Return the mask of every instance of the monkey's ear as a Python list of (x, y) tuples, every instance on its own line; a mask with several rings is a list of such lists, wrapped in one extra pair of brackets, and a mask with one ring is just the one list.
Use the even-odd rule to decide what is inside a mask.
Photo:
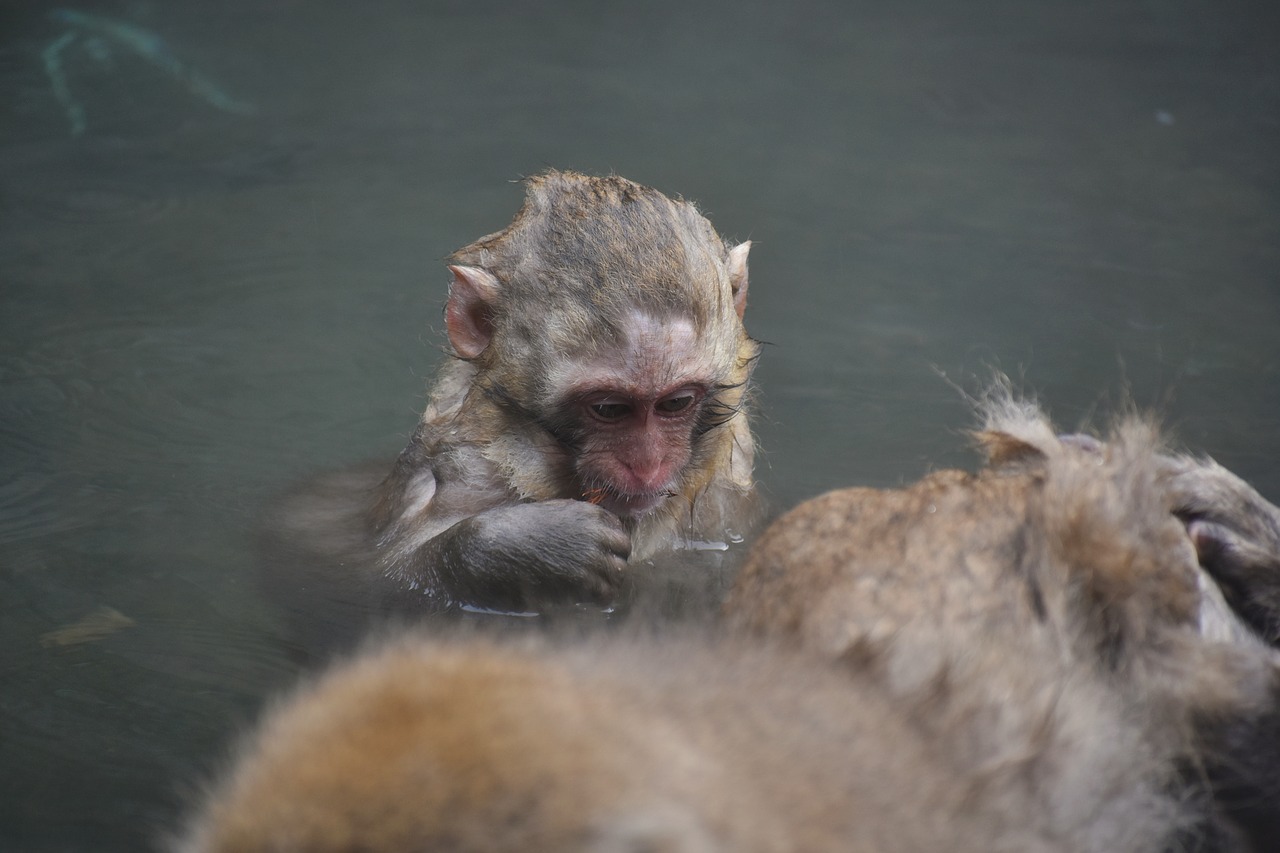
[(735, 311), (741, 320), (745, 311), (748, 286), (748, 275), (747, 258), (751, 245), (751, 241), (746, 241), (732, 248), (729, 253), (728, 264), (729, 279), (733, 295)]
[(1008, 465), (1043, 462), (1046, 458), (1044, 451), (1028, 441), (1009, 432), (995, 429), (978, 431), (974, 435), (981, 449), (986, 453), (988, 466), (993, 468)]
[(448, 338), (458, 355), (466, 359), (474, 358), (481, 354), (490, 342), (493, 332), (493, 306), (499, 294), (499, 283), (491, 273), (481, 267), (450, 265), (449, 269), (453, 277), (445, 310), (445, 319)]

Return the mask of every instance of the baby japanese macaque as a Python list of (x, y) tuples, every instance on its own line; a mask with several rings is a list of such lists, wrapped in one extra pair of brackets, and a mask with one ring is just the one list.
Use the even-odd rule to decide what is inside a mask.
[[(817, 498), (784, 515), (755, 545), (715, 631), (662, 637), (612, 636), (554, 640), (401, 636), (334, 670), (270, 713), (193, 818), (176, 850), (188, 851), (711, 851), (1150, 851), (1274, 849), (1280, 753), (1276, 654), (1248, 625), (1274, 625), (1275, 509), (1223, 468), (1164, 452), (1152, 427), (1136, 419), (1123, 420), (1105, 439), (1059, 438), (1036, 409), (996, 397), (979, 438), (990, 461), (977, 475), (945, 470), (901, 490), (850, 489)], [(1224, 600), (1215, 572), (1235, 585)], [(1243, 622), (1226, 602), (1255, 614)]]
[[(441, 370), (417, 429), (393, 467), (347, 471), (323, 478), (293, 496), (271, 522), (274, 551), (292, 547), (294, 564), (340, 566), (338, 584), (427, 609), (462, 607), (527, 612), (562, 603), (612, 604), (631, 565), (686, 546), (735, 539), (758, 518), (752, 474), (754, 447), (744, 406), (758, 347), (741, 325), (748, 292), (747, 243), (727, 245), (693, 205), (623, 179), (553, 171), (528, 179), (526, 202), (510, 225), (455, 252), (447, 264), (452, 277), (444, 320), (453, 358)], [(308, 584), (291, 576), (280, 582), (286, 592)]]

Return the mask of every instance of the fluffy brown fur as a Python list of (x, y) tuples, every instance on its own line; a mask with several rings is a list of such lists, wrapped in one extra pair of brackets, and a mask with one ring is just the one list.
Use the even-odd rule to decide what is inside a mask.
[[(1200, 520), (1225, 505), (1189, 473), (1198, 463), (1164, 454), (1150, 424), (1128, 418), (1103, 441), (1058, 437), (1036, 409), (996, 395), (979, 439), (991, 463), (977, 475), (945, 470), (902, 490), (847, 489), (808, 502), (778, 520), (759, 541), (724, 609), (730, 628), (718, 637), (622, 638), (562, 644), (402, 638), (326, 676), (269, 716), (192, 824), (180, 851), (334, 850), (919, 851), (1057, 851), (1266, 850), (1277, 757), (1275, 655), (1226, 610), (1178, 513), (1200, 494)], [(1214, 523), (1231, 527), (1231, 514), (1218, 511)]]
[[(1207, 464), (1166, 454), (1153, 425), (1135, 416), (1120, 420), (1103, 442), (1076, 436), (1060, 439), (1039, 410), (998, 390), (984, 403), (985, 426), (976, 434), (990, 464), (977, 474), (942, 470), (902, 490), (847, 489), (821, 496), (785, 514), (758, 540), (725, 605), (726, 619), (737, 628), (791, 642), (858, 669), (871, 665), (885, 672), (884, 689), (930, 728), (969, 743), (971, 768), (989, 771), (980, 798), (1017, 803), (1049, 839), (1068, 850), (1158, 850), (1170, 845), (1243, 846), (1205, 768), (1230, 765), (1252, 749), (1276, 756), (1274, 717), (1277, 685), (1276, 657), (1226, 609), (1214, 580), (1203, 570), (1181, 515), (1192, 497), (1210, 503), (1235, 524), (1242, 482)], [(1253, 797), (1276, 797), (1279, 767), (1250, 782)]]
[(750, 644), (684, 638), (604, 641), (594, 646), (433, 641), (412, 635), (331, 674), (271, 715), (246, 746), (234, 772), (218, 785), (177, 850), (187, 853), (274, 851), (527, 851), (833, 851), (938, 850), (1040, 851), (1066, 849), (1023, 811), (1037, 800), (1032, 790), (1017, 798), (989, 796), (1014, 769), (976, 766), (969, 755), (975, 747), (929, 725), (924, 707), (907, 714), (872, 672), (850, 673), (802, 655)]

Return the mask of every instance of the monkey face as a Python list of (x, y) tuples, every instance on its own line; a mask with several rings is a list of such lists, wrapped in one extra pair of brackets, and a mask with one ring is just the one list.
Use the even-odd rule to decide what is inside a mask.
[(682, 475), (694, 456), (695, 443), (707, 429), (699, 429), (714, 406), (722, 377), (732, 365), (718, 365), (691, 321), (683, 317), (661, 318), (638, 310), (631, 313), (625, 331), (612, 346), (594, 348), (563, 364), (563, 370), (547, 379), (558, 390), (552, 423), (572, 450), (576, 495), (626, 518), (646, 515), (683, 490)]

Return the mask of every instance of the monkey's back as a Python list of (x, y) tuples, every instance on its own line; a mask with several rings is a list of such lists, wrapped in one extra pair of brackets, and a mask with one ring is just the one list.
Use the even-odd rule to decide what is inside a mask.
[(879, 687), (916, 719), (964, 772), (991, 780), (977, 799), (1017, 801), (1014, 779), (1022, 779), (1030, 822), (1069, 849), (1154, 849), (1196, 838), (1208, 827), (1209, 793), (1180, 769), (1216, 757), (1205, 719), (1251, 719), (1274, 678), (1256, 648), (1202, 636), (1206, 584), (1186, 529), (1175, 515), (1158, 436), (1151, 425), (1132, 419), (1120, 423), (1105, 442), (1060, 440), (1038, 411), (1007, 402), (989, 414), (988, 429), (980, 435), (991, 463), (977, 474), (945, 470), (898, 490), (845, 489), (810, 500), (780, 518), (758, 540), (724, 606), (727, 623), (883, 674)]
[(942, 751), (876, 689), (863, 690), (842, 670), (770, 647), (709, 642), (705, 638), (609, 639), (591, 647), (478, 639), (447, 641), (411, 635), (330, 674), (270, 715), (246, 746), (238, 766), (217, 788), (180, 849), (186, 851), (454, 850), (875, 851), (953, 848), (1020, 851), (1054, 849), (1006, 813), (973, 804), (975, 778), (956, 775)]

